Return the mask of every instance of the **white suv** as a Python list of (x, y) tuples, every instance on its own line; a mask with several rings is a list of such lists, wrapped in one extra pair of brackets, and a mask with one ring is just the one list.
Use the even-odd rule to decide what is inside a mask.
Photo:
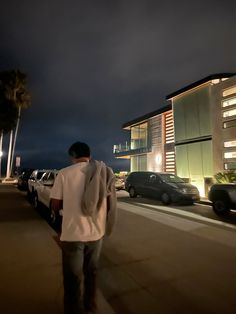
[(28, 180), (28, 188), (27, 192), (29, 201), (31, 201), (33, 200), (33, 196), (36, 189), (36, 187), (38, 184), (38, 182), (46, 171), (47, 170), (41, 169), (37, 169), (33, 171)]
[(59, 216), (60, 217), (55, 217), (51, 211), (50, 206), (50, 195), (51, 189), (53, 185), (58, 172), (58, 170), (46, 170), (39, 181), (38, 181), (36, 187), (35, 185), (35, 190), (33, 196), (33, 207), (37, 209), (42, 203), (48, 210), (48, 215), (47, 215), (51, 223), (54, 223), (61, 218), (60, 216), (62, 216), (62, 211), (59, 212)]

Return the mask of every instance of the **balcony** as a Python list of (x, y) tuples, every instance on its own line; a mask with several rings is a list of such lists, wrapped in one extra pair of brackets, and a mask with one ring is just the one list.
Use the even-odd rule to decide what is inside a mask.
[(125, 142), (125, 144), (118, 144), (113, 146), (113, 153), (116, 158), (125, 158), (129, 159), (130, 157), (131, 156), (151, 152), (151, 146), (147, 145), (147, 141), (145, 141), (141, 139), (137, 140), (131, 140), (131, 142)]

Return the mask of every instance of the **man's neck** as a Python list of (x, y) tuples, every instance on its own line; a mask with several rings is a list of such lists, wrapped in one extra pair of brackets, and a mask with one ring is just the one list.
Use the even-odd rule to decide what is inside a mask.
[(76, 163), (85, 162), (89, 162), (90, 158), (91, 157), (79, 157), (81, 158), (76, 158), (73, 160), (75, 164)]

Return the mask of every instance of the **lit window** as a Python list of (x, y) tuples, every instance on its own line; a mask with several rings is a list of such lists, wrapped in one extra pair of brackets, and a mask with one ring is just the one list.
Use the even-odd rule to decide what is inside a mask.
[(234, 141), (230, 141), (224, 142), (224, 147), (235, 147), (236, 145), (236, 140), (232, 140)]
[(224, 154), (224, 158), (228, 159), (235, 158), (236, 158), (236, 151), (231, 151), (233, 152), (225, 152)]
[(222, 103), (222, 107), (226, 107), (236, 105), (236, 97), (232, 98), (231, 98), (223, 101)]
[(223, 128), (227, 128), (236, 127), (236, 119), (232, 120), (231, 120), (223, 123)]
[(236, 170), (236, 162), (232, 162), (228, 163), (225, 163), (224, 166), (225, 170)]
[(231, 109), (233, 110), (228, 110), (223, 112), (223, 117), (225, 118), (229, 117), (234, 116), (236, 115), (236, 109)]
[(225, 97), (233, 94), (236, 93), (236, 86), (229, 88), (223, 91), (223, 97)]

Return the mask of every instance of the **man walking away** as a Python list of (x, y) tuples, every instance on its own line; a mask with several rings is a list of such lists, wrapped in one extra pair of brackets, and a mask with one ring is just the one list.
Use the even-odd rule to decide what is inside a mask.
[[(72, 160), (72, 165), (59, 171), (53, 187), (51, 191), (51, 209), (55, 212), (63, 208), (62, 230), (60, 239), (62, 246), (62, 257), (64, 292), (64, 314), (96, 313), (96, 276), (103, 238), (105, 234), (110, 234), (114, 225), (117, 211), (116, 206), (115, 177), (111, 169), (102, 162), (91, 159), (89, 146), (81, 142), (76, 142), (70, 147), (68, 152)], [(81, 291), (82, 279), (83, 281), (83, 297)]]

